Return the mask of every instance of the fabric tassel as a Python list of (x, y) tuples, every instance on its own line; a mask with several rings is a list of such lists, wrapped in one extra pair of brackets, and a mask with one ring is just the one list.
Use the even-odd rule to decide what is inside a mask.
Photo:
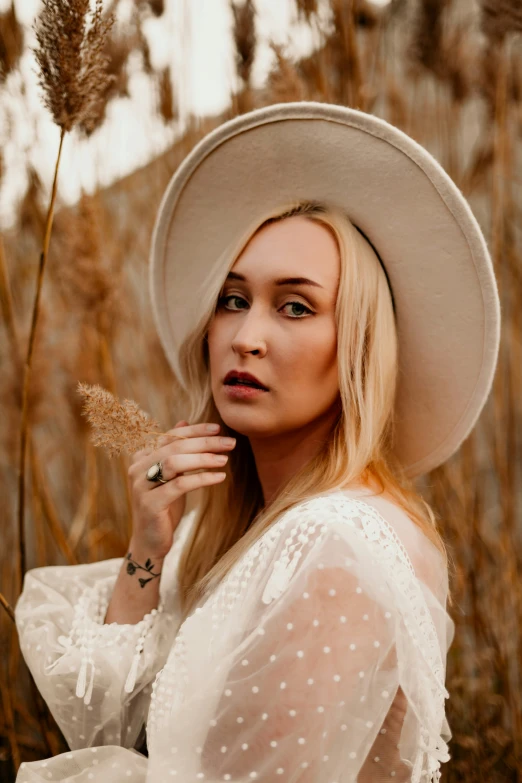
[(85, 695), (86, 681), (87, 659), (83, 657), (78, 678), (76, 688), (76, 696), (81, 698)]
[(140, 656), (140, 653), (137, 651), (134, 656), (128, 676), (125, 683), (125, 691), (130, 694), (133, 690), (135, 685)]
[(296, 551), (291, 561), (288, 563), (280, 559), (274, 565), (272, 573), (266, 584), (262, 597), (263, 603), (268, 604), (279, 596), (286, 588), (296, 568), (301, 555), (301, 551)]
[(90, 704), (91, 699), (93, 690), (95, 668), (94, 664), (91, 660), (91, 672), (88, 689), (83, 702), (87, 705)]

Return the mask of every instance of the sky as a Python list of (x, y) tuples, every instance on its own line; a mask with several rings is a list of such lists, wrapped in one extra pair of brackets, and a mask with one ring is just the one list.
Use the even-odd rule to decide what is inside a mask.
[[(148, 19), (144, 29), (150, 47), (153, 66), (159, 68), (169, 65), (177, 94), (180, 114), (180, 121), (168, 128), (154, 113), (154, 97), (148, 77), (141, 73), (137, 59), (129, 64), (131, 97), (112, 100), (104, 126), (88, 140), (81, 140), (74, 131), (65, 138), (58, 184), (58, 198), (67, 203), (75, 202), (83, 190), (91, 192), (124, 176), (160, 154), (182, 133), (188, 112), (201, 116), (221, 112), (229, 104), (231, 93), (236, 91), (230, 0), (165, 0), (166, 9), (162, 17)], [(27, 185), (25, 171), (27, 160), (31, 161), (48, 191), (51, 186), (60, 133), (42, 102), (36, 76), (36, 64), (31, 49), (35, 42), (32, 26), (42, 0), (14, 0), (18, 18), (25, 27), (28, 50), (20, 63), (20, 73), (11, 74), (0, 96), (0, 135), (5, 169), (0, 189), (0, 228), (6, 228), (14, 222), (17, 203), (24, 193)], [(294, 0), (256, 0), (258, 47), (252, 75), (253, 87), (261, 87), (274, 59), (268, 43), (272, 40), (285, 45), (287, 54), (296, 58), (310, 52), (319, 45), (318, 35), (306, 24), (298, 22)], [(131, 11), (133, 0), (120, 0), (117, 22), (123, 26)], [(10, 0), (0, 0), (0, 12), (8, 7)], [(323, 0), (321, 18), (326, 21), (326, 5)], [(387, 0), (373, 0), (381, 6)]]

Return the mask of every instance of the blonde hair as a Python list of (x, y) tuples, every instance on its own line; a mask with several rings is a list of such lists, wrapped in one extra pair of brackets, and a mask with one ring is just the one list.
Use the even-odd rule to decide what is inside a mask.
[[(267, 528), (292, 506), (324, 492), (340, 490), (356, 483), (377, 482), (381, 493), (386, 491), (421, 529), (442, 554), (447, 568), (448, 557), (433, 511), (407, 478), (391, 451), (395, 424), (394, 404), (398, 370), (398, 347), (392, 294), (384, 268), (368, 240), (339, 207), (311, 201), (298, 201), (272, 211), (248, 227), (238, 243), (217, 260), (201, 293), (203, 312), (199, 322), (180, 349), (180, 364), (189, 384), (190, 424), (215, 420), (220, 423), (223, 435), (233, 435), (238, 440), (224, 469), (229, 475), (222, 483), (203, 488), (194, 527), (181, 555), (178, 574), (181, 605), (184, 618), (198, 602), (219, 583), (234, 565)], [(338, 375), (341, 406), (330, 437), (320, 451), (293, 476), (269, 505), (263, 509), (263, 495), (248, 437), (228, 427), (220, 417), (211, 392), (208, 356), (207, 333), (225, 277), (252, 236), (264, 225), (298, 215), (320, 222), (332, 231), (340, 251), (341, 269), (335, 312), (337, 328)]]

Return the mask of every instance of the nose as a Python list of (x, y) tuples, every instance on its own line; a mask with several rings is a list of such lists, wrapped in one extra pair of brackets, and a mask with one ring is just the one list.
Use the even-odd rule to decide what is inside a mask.
[(238, 328), (232, 341), (232, 349), (239, 354), (249, 353), (253, 352), (257, 355), (266, 353), (266, 343), (263, 337), (264, 333), (263, 318), (251, 308), (241, 319), (241, 323)]

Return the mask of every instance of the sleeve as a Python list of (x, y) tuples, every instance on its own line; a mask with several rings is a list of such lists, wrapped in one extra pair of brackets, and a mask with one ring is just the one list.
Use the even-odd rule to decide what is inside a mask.
[[(325, 541), (308, 557), (304, 566), (285, 591), (261, 612), (258, 626), (250, 628), (228, 677), (228, 682), (216, 713), (216, 725), (209, 732), (203, 757), (215, 780), (228, 773), (232, 779), (246, 780), (252, 772), (264, 783), (280, 780), (313, 783), (340, 779), (355, 780), (395, 697), (399, 682), (394, 639), (396, 618), (389, 593), (378, 574), (363, 573), (354, 551), (339, 539)], [(389, 774), (397, 769), (398, 759), (390, 746), (380, 751), (379, 760)]]
[[(107, 607), (124, 558), (117, 558), (89, 564), (35, 568), (26, 573), (22, 592), (15, 607), (15, 617), (22, 653), (35, 682), (72, 750), (108, 744), (132, 748), (143, 741), (145, 722), (150, 702), (151, 682), (164, 663), (179, 625), (179, 608), (174, 576), (184, 535), (180, 532), (164, 562), (160, 584), (160, 604), (136, 624), (104, 623)], [(187, 516), (182, 522), (184, 529), (190, 520)]]
[[(222, 600), (231, 611), (228, 621), (219, 611), (219, 601), (195, 610), (183, 632), (186, 657), (175, 662), (188, 684), (185, 697), (179, 704), (179, 715), (170, 713), (169, 750), (164, 747), (162, 774), (209, 781), (251, 781), (297, 783), (410, 781), (418, 744), (419, 723), (401, 687), (404, 672), (417, 664), (415, 645), (399, 643), (406, 633), (389, 570), (375, 557), (367, 543), (346, 524), (332, 522), (317, 528), (294, 525), (284, 545), (261, 581), (251, 565), (229, 581)], [(216, 651), (211, 664), (199, 655), (191, 662), (193, 650), (203, 645), (206, 636), (206, 647)], [(228, 650), (221, 646), (226, 635), (235, 640)], [(231, 593), (234, 584), (240, 596), (233, 605)], [(173, 687), (167, 676), (166, 693)]]

